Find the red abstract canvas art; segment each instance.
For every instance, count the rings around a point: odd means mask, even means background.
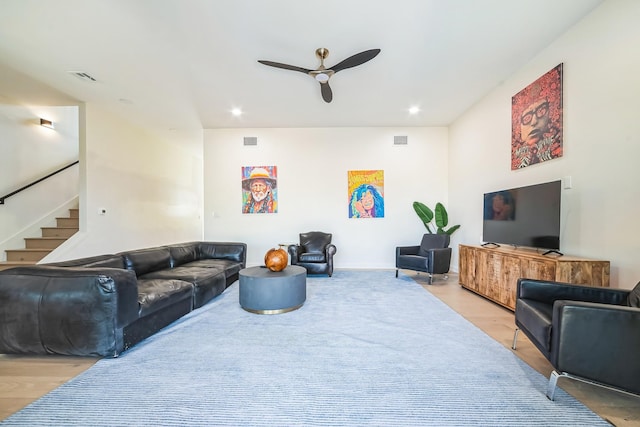
[[[512,97],[512,133],[511,156],[511,170],[515,170],[563,156],[563,116],[562,93],[562,72],[563,64],[560,64],[548,72]]]

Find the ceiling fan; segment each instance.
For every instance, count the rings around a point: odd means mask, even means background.
[[[333,97],[332,91],[329,85],[329,80],[332,75],[342,70],[360,65],[372,59],[380,53],[380,49],[373,49],[364,51],[356,54],[342,61],[330,68],[325,68],[324,61],[329,56],[329,50],[325,48],[318,48],[315,52],[320,61],[320,66],[315,70],[308,69],[291,65],[270,61],[262,60],[258,60],[259,63],[270,66],[289,70],[298,71],[307,74],[320,83],[322,97],[325,102],[330,103]]]

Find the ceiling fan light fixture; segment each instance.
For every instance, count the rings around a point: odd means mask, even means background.
[[[336,64],[332,67],[328,68],[324,67],[324,61],[329,54],[329,50],[325,48],[317,48],[316,55],[320,60],[320,66],[315,70],[282,63],[264,60],[258,60],[259,63],[269,66],[294,71],[301,72],[310,76],[320,83],[321,93],[322,97],[325,102],[330,103],[333,98],[333,94],[329,84],[329,79],[336,73],[342,70],[355,67],[363,64],[369,61],[375,57],[380,53],[380,49],[372,49],[355,54]]]
[[[329,75],[324,73],[317,73],[315,77],[316,80],[321,83],[326,83],[329,79]]]

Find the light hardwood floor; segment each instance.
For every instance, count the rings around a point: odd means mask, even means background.
[[[93,358],[61,357],[52,356],[36,357],[0,355],[0,421],[92,366],[98,360]],[[511,346],[514,328],[514,317],[512,312],[458,286],[458,276],[452,273],[446,281],[438,277],[431,286],[427,284],[427,275],[404,271],[430,292],[511,351]],[[561,379],[558,385],[613,425],[620,427],[640,426],[640,398],[576,381]],[[524,335],[520,333],[516,354],[532,367],[548,377],[553,368]]]

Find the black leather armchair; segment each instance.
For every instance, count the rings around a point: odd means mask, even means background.
[[[327,274],[331,278],[333,271],[333,257],[337,251],[336,246],[331,243],[332,238],[332,234],[316,231],[305,233],[300,233],[299,238],[299,244],[289,245],[288,249],[291,265],[297,265],[305,268],[308,274]]]
[[[445,274],[449,272],[452,251],[449,245],[450,236],[446,234],[424,234],[420,246],[412,246],[396,247],[396,276],[397,278],[399,269],[405,269],[429,273],[429,285],[433,280],[433,274]]]
[[[552,364],[554,370],[551,374],[546,392],[548,399],[553,400],[558,378],[565,377],[640,395],[640,308],[627,306],[633,297],[632,292],[625,290],[575,285],[563,283],[520,278],[517,284],[515,319],[516,327],[512,347],[515,351],[518,331],[522,331]]]

